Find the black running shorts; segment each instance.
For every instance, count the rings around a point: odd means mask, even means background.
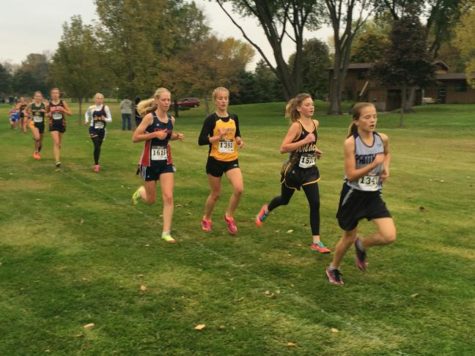
[[[235,168],[239,168],[239,164],[238,159],[229,162],[216,160],[214,157],[208,156],[208,158],[206,166],[206,173],[215,177],[220,177],[227,171]]]
[[[320,177],[318,167],[314,166],[309,168],[302,168],[296,167],[285,170],[281,176],[281,183],[285,184],[288,188],[300,190],[301,187],[305,185],[316,183],[319,181]]]
[[[344,183],[343,186],[340,197],[338,211],[336,215],[340,227],[346,231],[350,231],[357,227],[359,220],[366,218],[367,220],[371,220],[381,218],[391,217],[390,213],[381,197],[381,191],[370,192],[362,191],[353,188]]]

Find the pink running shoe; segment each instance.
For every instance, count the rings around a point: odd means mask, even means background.
[[[212,221],[207,219],[203,218],[201,222],[201,227],[204,232],[211,232],[212,230]]]
[[[97,173],[99,173],[100,169],[100,165],[94,165],[93,171]]]
[[[237,234],[238,230],[235,221],[233,217],[227,217],[225,214],[224,219],[227,225],[228,232],[232,235],[233,235]]]

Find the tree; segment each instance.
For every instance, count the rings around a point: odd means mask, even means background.
[[[70,24],[66,23],[63,26],[63,33],[57,49],[53,56],[53,61],[51,67],[51,72],[53,81],[73,98],[77,98],[79,103],[79,122],[82,118],[82,103],[84,98],[89,98],[100,89],[104,87],[104,82],[107,78],[106,66],[101,66],[101,58],[104,54],[94,36],[93,28],[88,25],[84,25],[80,16],[72,16]]]
[[[381,21],[381,19],[376,19],[373,21],[367,21],[362,27],[359,33],[355,37],[352,48],[350,62],[357,63],[372,63],[376,61],[381,60],[389,44],[389,33],[391,28],[391,24],[389,24],[385,21]]]
[[[182,0],[95,0],[101,26],[97,29],[97,33],[108,59],[108,65],[113,73],[113,81],[119,89],[119,95],[132,97],[137,95],[144,96],[151,95],[160,82],[160,73],[165,69],[162,65],[164,60],[168,59],[208,35],[209,29],[204,23],[204,15],[196,6],[194,2],[189,3]]]
[[[441,46],[445,43],[449,42],[452,37],[454,27],[460,16],[469,6],[471,0],[377,0],[379,5],[378,9],[381,11],[388,11],[394,20],[398,20],[403,16],[416,13],[422,15],[426,20],[424,27],[424,31],[426,39],[425,47],[433,60],[437,59]],[[406,103],[405,111],[411,110],[415,100],[416,86],[409,88],[410,95]]]
[[[471,0],[377,0],[379,11],[383,12],[388,11],[394,20],[398,20],[409,12],[415,11],[423,16],[426,20],[424,28],[427,39],[427,45],[429,52],[433,59],[436,59],[441,46],[452,38],[454,27],[458,22],[461,15],[470,5]]]
[[[0,95],[4,95],[9,94],[9,93],[11,89],[11,83],[12,77],[8,70],[1,64],[0,65]]]
[[[267,64],[264,60],[260,60],[257,64],[254,73],[256,82],[257,102],[266,102],[281,101],[286,99],[284,92],[282,88],[282,84],[275,74]]]
[[[245,39],[256,49],[268,66],[281,81],[284,91],[284,95],[288,99],[294,96],[301,90],[303,77],[302,60],[302,54],[304,38],[304,32],[306,28],[319,28],[318,16],[320,12],[319,2],[315,0],[278,0],[272,1],[250,0],[215,0],[223,11],[232,22],[241,32]],[[233,4],[233,11],[243,16],[253,17],[258,21],[264,32],[267,40],[272,49],[275,64],[264,52],[262,48],[253,40],[251,35],[241,26],[231,12],[223,5],[228,2]],[[285,38],[289,39],[295,44],[295,59],[292,67],[286,62],[283,52],[283,42]]]
[[[221,40],[214,36],[211,36],[193,44],[187,51],[183,51],[169,61],[164,63],[165,70],[160,74],[160,82],[165,85],[171,88],[177,93],[181,93],[190,92],[205,98],[206,109],[208,112],[208,98],[212,90],[218,86],[225,86],[233,93],[239,92],[238,83],[239,74],[243,71],[254,55],[254,51],[250,45],[241,41],[231,38]]]
[[[466,67],[465,71],[467,76],[467,80],[470,85],[475,88],[475,36],[475,4],[462,16],[460,24],[456,27],[456,35],[455,39],[454,44],[459,50],[463,58],[466,62]]]
[[[374,9],[372,0],[324,0],[327,7],[327,18],[333,30],[334,57],[333,66],[330,79],[330,92],[329,97],[330,103],[328,111],[329,114],[342,114],[341,103],[344,84],[350,59],[352,44],[354,38]]]
[[[397,86],[401,88],[401,95],[402,101],[400,113],[400,126],[402,127],[407,98],[407,88],[417,86],[423,87],[432,82],[434,75],[434,70],[431,58],[425,45],[426,39],[423,25],[421,24],[416,12],[410,12],[394,22],[390,37],[390,46],[386,51],[384,59],[376,63],[371,73],[378,78],[387,86]]]
[[[39,91],[46,93],[49,87],[49,68],[50,62],[48,57],[44,54],[31,53],[27,57],[16,70],[14,74],[13,84],[15,92],[21,95],[32,95],[34,91]]]
[[[324,99],[328,93],[328,70],[331,66],[331,62],[329,56],[329,48],[325,43],[317,39],[311,39],[304,42],[302,53],[302,66],[303,74],[302,91],[309,93],[315,98]],[[289,59],[289,65],[292,66],[295,59],[295,53]]]

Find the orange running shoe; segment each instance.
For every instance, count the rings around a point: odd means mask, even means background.
[[[256,217],[255,222],[257,227],[261,227],[267,217],[269,213],[267,204],[266,204],[262,206],[257,216]]]
[[[310,248],[314,251],[316,251],[323,254],[326,254],[332,252],[323,244],[324,243],[320,241],[315,243],[315,242],[311,244]]]

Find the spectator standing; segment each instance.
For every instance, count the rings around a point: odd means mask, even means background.
[[[131,126],[132,106],[132,101],[126,97],[126,98],[122,100],[120,104],[120,108],[122,119],[122,130],[126,130],[127,126],[127,130],[131,130]]]

